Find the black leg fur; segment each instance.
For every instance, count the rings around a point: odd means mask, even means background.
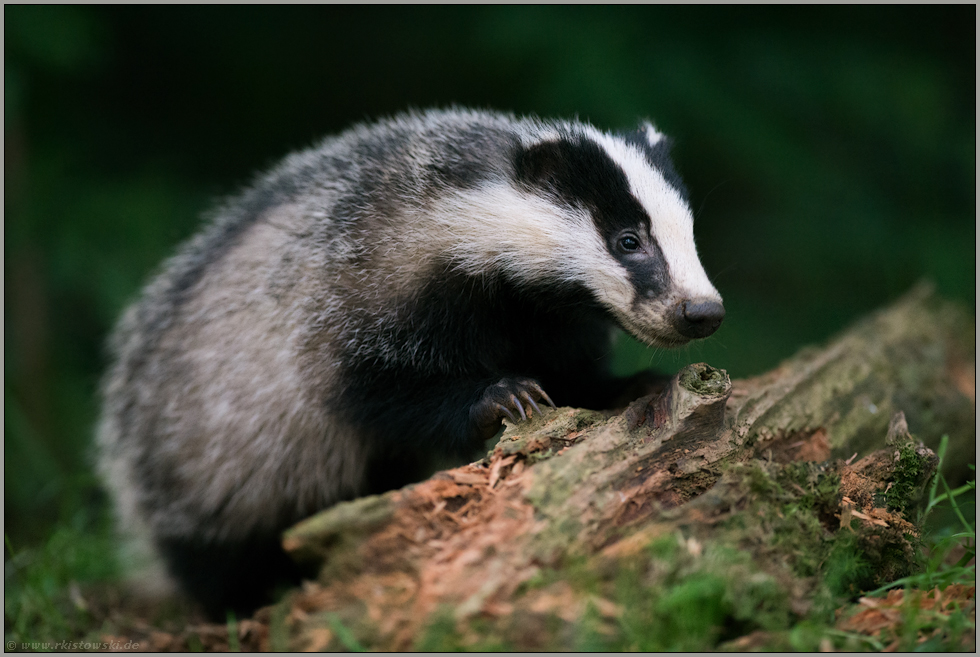
[[[273,602],[277,588],[298,585],[301,578],[316,575],[305,572],[290,559],[281,548],[280,536],[276,533],[233,542],[206,542],[198,540],[161,539],[158,544],[172,575],[182,583],[186,592],[201,603],[208,616],[216,622],[224,622],[228,611],[233,612],[238,618],[247,617],[259,607]]]
[[[669,379],[652,371],[644,371],[628,377],[614,377],[609,372],[612,347],[610,339],[612,324],[600,316],[587,316],[581,317],[541,316],[533,326],[535,330],[523,343],[524,349],[517,355],[516,362],[523,363],[527,373],[536,378],[558,405],[602,410],[620,408],[637,398],[661,389]]]
[[[470,409],[482,399],[487,389],[500,382],[501,376],[481,378],[453,378],[441,376],[421,376],[415,371],[388,369],[348,377],[351,382],[337,403],[338,410],[344,413],[352,424],[363,428],[376,446],[376,452],[388,458],[412,464],[415,455],[459,456],[468,454],[485,440],[487,428],[476,423],[470,414]]]

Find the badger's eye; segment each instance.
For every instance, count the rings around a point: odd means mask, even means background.
[[[641,246],[639,239],[636,236],[628,234],[621,237],[618,243],[620,249],[626,252],[633,252],[639,250]]]

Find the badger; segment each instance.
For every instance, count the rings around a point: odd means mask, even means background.
[[[714,333],[724,317],[723,301],[698,261],[686,188],[669,160],[670,141],[648,121],[625,133],[607,133],[578,120],[551,120],[453,108],[411,112],[357,127],[290,156],[212,214],[204,229],[181,247],[124,313],[109,341],[113,362],[102,384],[103,408],[98,428],[99,468],[112,496],[130,562],[147,558],[145,585],[156,582],[161,591],[175,583],[218,618],[229,609],[243,614],[267,601],[276,582],[293,581],[302,574],[281,549],[280,534],[288,526],[338,502],[415,481],[433,456],[461,458],[495,435],[505,419],[520,423],[547,403],[607,409],[631,383],[608,372],[611,341],[618,326],[645,344],[671,348]]]

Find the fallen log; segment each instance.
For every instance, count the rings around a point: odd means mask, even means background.
[[[917,501],[937,466],[933,448],[945,433],[950,439],[947,475],[959,479],[975,458],[974,325],[969,314],[920,285],[892,306],[861,321],[819,349],[807,348],[762,377],[732,382],[724,371],[699,363],[680,370],[663,393],[640,398],[616,416],[571,407],[551,410],[520,425],[509,425],[488,457],[399,490],[342,504],[298,524],[284,535],[284,547],[298,561],[319,566],[320,577],[255,617],[272,632],[256,633],[255,648],[404,650],[409,649],[710,649],[755,632],[776,632],[811,614],[832,614],[835,603],[908,574],[917,566]]]

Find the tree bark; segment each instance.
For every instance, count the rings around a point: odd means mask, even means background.
[[[338,505],[287,531],[283,546],[299,562],[318,564],[321,576],[257,618],[276,618],[270,635],[294,649],[513,648],[524,649],[600,647],[653,649],[710,647],[754,630],[776,628],[813,611],[822,602],[901,575],[913,567],[917,531],[914,504],[935,468],[934,448],[943,434],[950,436],[946,475],[957,481],[975,459],[975,331],[971,317],[921,284],[892,306],[861,321],[820,348],[806,348],[764,376],[731,382],[726,372],[698,363],[682,369],[662,394],[639,399],[614,417],[583,409],[559,408],[507,429],[488,457],[399,490]],[[697,642],[668,611],[673,591],[692,582],[714,582],[720,594],[701,601],[720,600],[721,626],[707,644]],[[845,540],[875,573],[845,573],[840,581],[828,570]],[[635,629],[655,625],[655,636]]]

